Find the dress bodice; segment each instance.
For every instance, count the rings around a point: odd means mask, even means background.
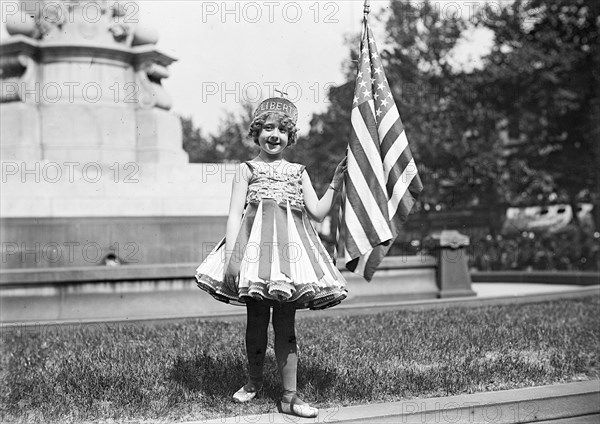
[[[285,163],[277,169],[266,163],[260,162],[249,161],[245,162],[252,170],[252,175],[249,181],[246,202],[247,204],[254,203],[258,203],[265,198],[275,199],[278,204],[289,202],[290,206],[300,208],[304,208],[304,202],[302,188],[302,174],[305,167],[299,164],[291,163]]]

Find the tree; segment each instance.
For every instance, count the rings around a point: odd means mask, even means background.
[[[512,204],[535,204],[560,200],[569,202],[575,210],[577,200],[592,200],[598,209],[600,183],[599,126],[600,106],[598,16],[599,3],[589,0],[519,0],[497,9],[498,3],[482,10],[477,24],[491,29],[496,35],[494,49],[485,60],[483,69],[467,72],[455,69],[448,60],[468,23],[459,19],[444,16],[429,2],[391,2],[385,25],[387,35],[381,57],[425,187],[416,208],[457,209],[485,208],[489,213],[492,230],[498,230],[505,206]],[[331,105],[326,112],[315,116],[311,125],[309,150],[320,152],[307,160],[331,166],[325,156],[342,152],[349,136],[350,109],[355,66],[347,65],[348,82],[331,90]],[[352,46],[351,58],[357,59],[356,42]]]
[[[222,157],[222,162],[242,162],[250,159],[257,155],[259,150],[252,139],[247,137],[249,126],[253,118],[253,105],[249,103],[243,103],[241,113],[237,114],[230,112],[227,114],[226,118],[221,121],[217,135],[211,136],[211,142],[214,147]]]
[[[206,139],[202,134],[200,129],[195,127],[191,118],[181,117],[183,136],[183,149],[187,152],[192,163],[210,163],[239,162],[248,160],[258,153],[258,149],[253,140],[247,137],[249,125],[252,119],[253,108],[252,104],[242,104],[242,112],[237,114],[232,112],[227,113],[226,117],[221,122],[216,135],[210,135]]]
[[[222,157],[211,142],[202,136],[200,129],[195,127],[191,118],[187,117],[180,117],[182,126],[183,148],[188,154],[190,163],[214,163],[222,161]]]
[[[597,217],[600,204],[600,149],[599,145],[600,87],[600,3],[594,0],[517,0],[510,4],[482,9],[479,24],[492,30],[495,35],[495,46],[485,62],[485,68],[481,75],[488,85],[496,88],[493,96],[487,96],[485,107],[496,111],[506,119],[509,138],[514,141],[512,160],[518,161],[538,175],[526,184],[525,190],[538,191],[536,202],[567,201],[575,211],[579,200],[594,201]],[[546,190],[539,190],[540,181],[546,181]]]
[[[502,157],[501,116],[493,110],[487,109],[480,94],[483,87],[488,94],[486,82],[476,71],[464,71],[452,65],[452,54],[469,25],[465,20],[452,16],[442,16],[440,9],[429,2],[415,3],[391,2],[391,15],[386,23],[388,48],[382,54],[388,78],[395,91],[395,96],[425,188],[420,199],[424,208],[433,207],[438,210],[452,209],[456,210],[483,209],[488,211],[492,233],[499,230],[505,204],[507,200],[505,182],[501,177],[504,172]]]

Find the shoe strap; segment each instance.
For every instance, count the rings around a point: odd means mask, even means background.
[[[248,383],[242,387],[243,390],[248,393],[254,393],[260,391],[262,389],[262,385],[258,386],[254,385],[255,389],[256,390],[250,391],[246,389],[249,383]]]
[[[296,406],[300,407],[304,406],[308,406],[310,405],[301,400],[297,394],[295,392],[291,397],[288,403],[289,403],[291,407]],[[286,401],[285,396],[283,400],[284,401]]]

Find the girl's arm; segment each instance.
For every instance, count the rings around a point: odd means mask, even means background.
[[[247,165],[243,163],[237,168],[232,185],[232,191],[226,228],[225,257],[225,267],[224,280],[229,282],[234,283],[239,271],[239,264],[232,264],[229,266],[230,259],[235,249],[241,249],[241,246],[234,246],[240,229],[241,223],[241,218],[243,213],[251,171]]]
[[[345,157],[338,165],[335,171],[334,176],[330,185],[326,192],[321,199],[318,199],[308,174],[305,169],[302,175],[302,183],[305,207],[311,218],[319,222],[323,221],[330,211],[334,203],[338,197],[341,191],[344,176],[347,169],[347,160]]]

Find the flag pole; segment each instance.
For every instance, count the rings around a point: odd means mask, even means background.
[[[361,44],[362,46],[362,41],[366,33],[367,29],[367,24],[368,16],[370,12],[370,0],[364,0],[363,13],[363,31],[361,37]]]

